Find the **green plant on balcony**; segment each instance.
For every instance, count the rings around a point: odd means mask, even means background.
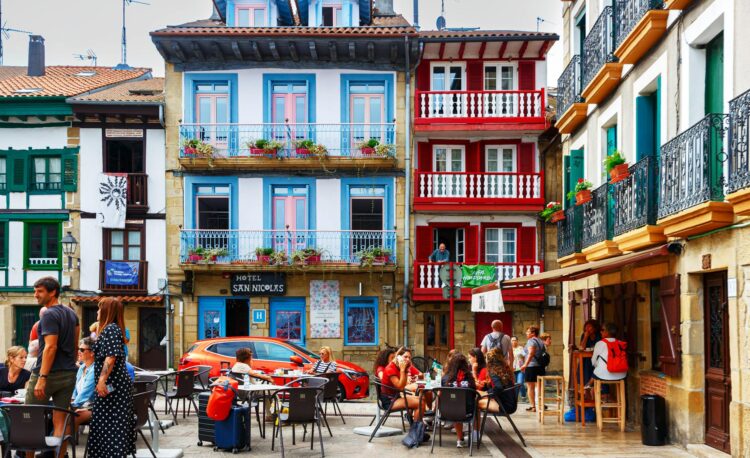
[[[206,250],[202,247],[198,247],[194,248],[188,250],[188,257],[187,261],[190,263],[198,262],[203,260],[205,255]]]
[[[198,158],[212,158],[214,153],[214,146],[199,139],[184,139],[181,143],[183,150],[184,156]]]
[[[266,247],[258,247],[255,251],[256,257],[258,261],[262,264],[271,264],[271,258],[275,252],[274,248]]]
[[[569,200],[575,198],[576,202],[576,205],[582,205],[588,202],[592,199],[591,190],[593,184],[589,181],[580,177],[573,191],[568,192],[567,197]]]
[[[605,158],[603,162],[606,170],[610,175],[610,183],[615,183],[623,180],[629,177],[629,168],[624,155],[618,150]]]
[[[355,254],[360,260],[360,266],[370,267],[376,264],[383,265],[388,263],[391,255],[391,250],[381,247],[370,247]]]
[[[251,155],[258,156],[276,155],[278,151],[284,148],[285,144],[279,141],[263,139],[258,139],[256,140],[251,140],[245,143],[246,148],[248,149]]]
[[[303,264],[307,265],[320,264],[322,252],[314,248],[306,248],[299,250],[295,250],[292,254],[292,261],[297,264]]]
[[[394,145],[389,144],[385,143],[381,143],[379,139],[373,138],[370,139],[362,142],[357,145],[357,147],[364,156],[373,156],[386,157],[393,151]]]
[[[564,212],[562,206],[559,202],[551,201],[547,205],[543,211],[538,214],[544,221],[549,222],[555,223],[565,219]]]
[[[202,261],[208,263],[214,263],[218,262],[223,263],[229,262],[227,258],[229,253],[227,248],[213,248],[204,250],[203,259]]]
[[[270,256],[270,264],[275,265],[280,265],[287,264],[288,262],[288,257],[286,252],[282,251],[274,251]]]

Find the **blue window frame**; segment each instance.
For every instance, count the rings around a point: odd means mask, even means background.
[[[272,337],[277,337],[289,340],[304,346],[306,333],[306,306],[304,297],[286,297],[282,298],[270,298],[270,326],[269,335]]]
[[[185,176],[184,223],[184,229],[197,229],[198,208],[197,205],[199,197],[229,197],[228,207],[229,215],[229,229],[238,229],[238,200],[237,196],[238,188],[238,177],[230,177],[193,176]]]
[[[224,297],[199,297],[199,311],[198,316],[199,340],[203,339],[221,337],[225,336],[226,332],[226,310]]]
[[[263,74],[264,118],[264,123],[270,123],[275,122],[273,118],[274,113],[273,106],[275,94],[289,93],[290,94],[306,94],[305,107],[306,118],[308,123],[315,123],[316,91],[316,79],[314,74]],[[289,122],[293,123],[297,120],[290,119]]]
[[[231,73],[186,73],[184,76],[184,109],[183,118],[186,123],[197,123],[201,121],[196,118],[196,97],[201,94],[228,94],[229,100],[229,123],[236,123],[238,118],[238,78],[237,74]]]
[[[275,228],[274,213],[275,197],[294,196],[306,196],[305,203],[307,207],[306,230],[315,230],[316,226],[316,194],[315,179],[311,178],[283,177],[276,178],[264,178],[263,188],[264,190],[263,196],[264,202],[263,226],[265,230],[271,230]]]
[[[394,118],[394,74],[341,74],[341,106],[342,108],[341,123],[350,123],[350,113],[351,109],[350,104],[352,94],[384,94],[385,104],[384,110],[385,116],[383,122],[392,122]]]
[[[354,298],[345,298],[344,317],[344,344],[354,346],[371,346],[378,345],[378,307],[377,298],[371,297],[358,297]]]

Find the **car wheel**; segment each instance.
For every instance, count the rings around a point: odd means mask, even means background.
[[[337,380],[337,401],[340,402],[344,402],[346,399],[346,391],[341,382]]]

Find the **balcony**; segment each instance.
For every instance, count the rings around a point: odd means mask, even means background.
[[[587,261],[599,260],[621,254],[616,243],[612,241],[613,233],[613,211],[614,207],[610,198],[609,189],[609,183],[605,183],[592,192],[592,200],[582,205],[582,227],[583,231],[581,241],[582,252],[586,257]]]
[[[658,198],[656,185],[657,175],[656,158],[647,156],[629,167],[630,176],[622,181],[612,184],[610,189],[613,196],[614,211],[613,234],[613,240],[621,251],[634,251],[661,243],[667,242],[662,228],[656,224]]]
[[[580,56],[575,55],[571,60],[558,79],[557,118],[556,125],[560,133],[569,134],[575,131],[583,122],[586,119],[588,106],[584,101],[581,95],[582,87],[581,61]]]
[[[99,288],[103,293],[110,294],[126,293],[129,294],[148,294],[148,261],[124,261],[100,260],[99,284]]]
[[[533,173],[437,172],[415,172],[414,210],[419,211],[444,210],[459,211],[474,211],[484,209],[530,211],[541,211],[544,204],[543,185],[543,173]]]
[[[664,0],[616,0],[615,9],[615,49],[614,54],[621,64],[634,64],[660,40],[666,29],[669,11],[662,9]]]
[[[729,102],[729,152],[728,161],[727,200],[733,204],[735,213],[739,215],[750,215],[750,150],[748,146],[750,142],[750,91],[747,91]]]
[[[365,124],[349,123],[338,124],[292,123],[277,124],[267,123],[263,124],[181,124],[180,129],[180,163],[186,169],[240,169],[245,168],[294,170],[305,167],[361,168],[368,165],[379,167],[395,167],[396,149],[396,123]],[[255,149],[254,144],[258,139],[282,143],[282,147],[276,150]],[[299,147],[298,142],[308,140],[326,149],[320,150]],[[374,148],[362,148],[360,144],[374,138],[381,146]],[[191,148],[184,144],[188,141],[194,141],[212,148]]]
[[[664,235],[668,237],[684,237],[701,233],[731,224],[734,216],[731,204],[724,202],[723,187],[723,159],[726,155],[724,143],[728,120],[728,116],[724,114],[710,114],[660,148],[659,197],[658,224],[664,227]]]
[[[583,90],[581,94],[586,103],[597,104],[603,101],[616,88],[620,81],[623,65],[613,56],[614,46],[613,12],[612,7],[608,6],[604,10],[586,37],[583,44],[584,49],[582,75],[582,82]]]
[[[509,130],[542,129],[546,128],[545,111],[545,90],[488,91],[415,91],[415,130],[467,130],[466,124],[472,124],[471,130]],[[505,129],[500,125],[507,125]]]
[[[357,270],[362,267],[372,267],[384,270],[395,270],[397,258],[396,253],[397,242],[396,231],[366,231],[284,230],[182,230],[181,235],[181,261],[183,269],[194,270],[247,270],[250,265],[255,270],[315,269],[320,270]]]
[[[561,267],[568,267],[574,265],[581,264],[586,262],[586,257],[581,252],[581,244],[582,224],[583,220],[582,213],[582,208],[579,206],[572,206],[564,210],[565,215],[565,219],[557,223],[558,231],[558,262]]]
[[[680,10],[684,9],[691,4],[693,0],[664,0],[664,8],[674,10]]]
[[[413,267],[413,299],[419,301],[444,301],[442,283],[439,277],[440,266],[446,263],[414,262]],[[537,274],[542,271],[542,263],[479,263],[486,265],[495,265],[497,272],[496,279],[504,280]],[[544,299],[544,287],[503,291],[504,300],[527,301],[540,301]],[[471,301],[471,287],[461,287],[461,301]],[[463,263],[449,263],[453,265]]]
[[[144,173],[129,173],[127,177],[127,206],[129,211],[133,211],[148,212],[148,175]]]

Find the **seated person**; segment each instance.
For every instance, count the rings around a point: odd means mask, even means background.
[[[126,369],[131,380],[131,382],[135,382],[135,367],[131,364],[129,362],[125,361],[125,363]]]
[[[406,398],[401,397],[397,397],[399,391],[407,389],[415,393],[417,387],[413,384],[420,373],[411,363],[411,351],[407,349],[403,349],[401,354],[396,356],[393,361],[385,368],[381,381],[384,386],[382,394],[381,402],[385,407],[390,406],[393,402],[393,409],[400,409],[406,407],[413,411],[413,417],[415,421],[419,421],[421,417],[421,413],[425,410],[425,401],[420,406],[420,397],[416,395],[406,395]]]
[[[469,361],[476,384],[476,389],[481,392],[486,391],[490,384],[490,379],[487,370],[485,356],[480,347],[477,347],[470,350],[468,356]]]
[[[445,374],[442,378],[441,382],[441,386],[452,387],[467,388],[476,389],[476,383],[467,359],[463,354],[456,352],[448,361],[445,370]],[[463,436],[463,423],[459,422],[454,424],[457,436],[457,448],[462,448],[466,446]],[[467,411],[472,412],[475,407],[473,398],[467,401]]]
[[[26,362],[24,368],[30,372],[36,364],[38,357],[39,343],[38,339],[30,340],[28,347],[28,354]]]
[[[389,347],[385,349],[380,351],[376,357],[373,371],[375,376],[377,380],[382,380],[383,373],[387,365],[391,363],[395,356],[396,352],[393,348]]]
[[[25,388],[26,384],[29,379],[31,374],[28,370],[24,369],[27,357],[27,350],[20,346],[13,346],[7,349],[6,359],[4,367],[0,368],[0,391],[8,392],[14,395],[17,390]]]
[[[593,377],[585,387],[590,389],[593,384],[593,379],[602,380],[608,380],[613,381],[625,379],[627,376],[627,372],[610,372],[608,369],[608,363],[609,351],[607,342],[615,342],[619,341],[614,337],[617,333],[617,326],[613,323],[607,323],[601,330],[602,339],[595,344],[591,360],[593,367]],[[608,386],[604,386],[602,389],[604,399],[608,399]]]
[[[322,346],[320,352],[320,359],[306,373],[311,374],[317,374],[330,373],[337,372],[337,367],[336,363],[333,359],[332,352],[331,348],[327,346]]]
[[[236,362],[232,367],[230,373],[232,375],[237,375],[244,376],[245,374],[250,375],[250,382],[254,383],[255,379],[260,379],[273,384],[273,378],[260,371],[253,370],[251,367],[252,359],[252,350],[248,348],[244,347],[238,349],[236,352]]]
[[[598,321],[594,319],[589,319],[584,324],[584,330],[581,337],[578,349],[582,350],[591,349],[602,339],[601,331],[601,327]],[[583,366],[583,383],[587,384],[590,380],[593,372],[592,359],[584,358],[582,362]]]
[[[96,382],[94,372],[94,353],[92,349],[93,341],[90,337],[86,337],[79,342],[78,353],[78,358],[80,365],[76,377],[76,382],[71,403],[71,409],[75,411],[78,415],[74,420],[74,424],[76,432],[80,425],[88,423],[91,420],[93,403],[96,395],[95,390]]]
[[[488,388],[488,398],[480,399],[479,404],[480,410],[487,410],[490,412],[501,413],[500,405],[507,414],[515,413],[517,406],[517,391],[512,389],[507,389],[514,386],[514,372],[508,364],[502,350],[496,348],[487,352],[486,357],[487,367],[491,383]]]

